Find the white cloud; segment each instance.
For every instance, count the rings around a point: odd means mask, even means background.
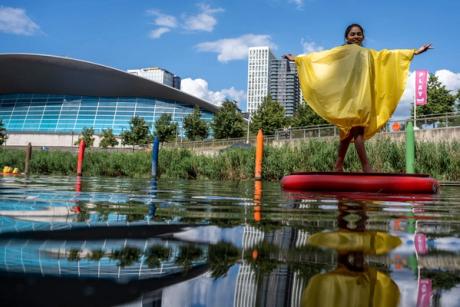
[[[411,72],[408,79],[404,93],[398,106],[393,115],[394,119],[408,118],[410,115],[411,109],[413,105],[414,89],[415,72]],[[445,85],[448,90],[456,92],[456,91],[460,90],[460,73],[455,73],[446,69],[442,69],[435,72],[435,74],[443,85]]]
[[[262,46],[268,46],[272,48],[272,49],[276,49],[276,45],[271,41],[270,35],[261,35],[248,34],[235,38],[230,38],[209,42],[204,42],[197,45],[196,47],[199,51],[210,52],[214,52],[218,53],[218,60],[225,63],[232,60],[238,60],[245,59],[247,56],[249,47]]]
[[[165,27],[161,27],[151,31],[149,34],[149,37],[153,39],[157,39],[161,37],[164,34],[170,31],[170,29]]]
[[[190,78],[186,78],[181,80],[181,90],[192,95],[220,106],[226,98],[240,102],[245,98],[246,94],[243,90],[238,90],[233,87],[219,91],[213,91],[209,90],[207,81],[203,79],[199,78],[195,79]]]
[[[441,69],[443,70],[439,70],[435,73],[438,78],[440,82],[444,84],[448,90],[457,92],[456,91],[460,90],[460,73],[455,73],[445,69]]]
[[[303,50],[304,53],[308,53],[320,51],[324,50],[324,47],[319,45],[315,42],[311,41],[306,41],[303,39],[302,38],[301,43]]]
[[[159,10],[152,9],[147,11],[148,14],[156,16],[154,20],[154,24],[158,26],[163,27],[173,28],[177,27],[177,20],[174,16],[161,13]]]
[[[289,0],[288,2],[293,4],[295,5],[297,9],[302,9],[304,5],[304,0]]]
[[[0,32],[21,35],[32,35],[39,32],[39,26],[33,21],[28,17],[24,9],[0,6]]]
[[[185,17],[184,28],[191,31],[201,31],[212,32],[214,28],[217,23],[217,20],[214,15],[217,13],[225,11],[221,8],[212,8],[208,5],[204,4],[199,4],[200,10],[201,10],[199,14]]]
[[[147,10],[147,14],[157,17],[153,20],[153,24],[160,27],[150,32],[149,37],[156,39],[161,37],[165,33],[171,31],[171,29],[176,28],[180,25],[183,29],[190,31],[201,31],[212,32],[217,22],[217,20],[214,15],[225,10],[218,8],[212,8],[208,5],[204,4],[198,4],[200,11],[197,15],[183,15],[181,24],[175,16],[162,13],[160,10],[154,9]]]
[[[235,89],[233,86],[227,89],[223,89],[221,92],[226,98],[237,101],[238,103],[242,102],[242,100],[246,99],[246,92],[243,90],[239,90]]]

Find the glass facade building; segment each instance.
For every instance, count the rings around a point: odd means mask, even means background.
[[[247,99],[247,105],[248,111],[251,116],[257,111],[263,100],[269,93],[269,88],[271,64],[275,57],[269,47],[251,47],[248,51],[248,76]]]
[[[182,127],[184,117],[193,112],[193,105],[187,105],[178,101],[152,98],[132,97],[101,97],[68,95],[19,93],[17,94],[0,94],[0,118],[9,133],[14,132],[79,133],[85,127],[94,129],[96,134],[100,133],[103,129],[112,128],[114,133],[118,135],[124,130],[128,130],[130,121],[133,116],[143,117],[153,132],[154,130],[154,123],[164,113],[171,114],[173,121],[178,123],[180,136],[185,136]],[[201,109],[201,118],[207,122],[212,121],[213,113],[209,111]]]
[[[269,92],[273,99],[281,103],[284,107],[286,116],[292,117],[296,111],[300,102],[300,86],[297,71],[296,64],[285,59],[276,59],[271,62],[271,66],[269,82]]]
[[[180,90],[181,78],[166,70],[158,67],[147,67],[149,68],[133,69],[127,70],[128,73],[148,79],[157,82],[173,87]]]
[[[271,50],[267,45],[262,47],[251,47],[248,51],[248,76],[247,99],[248,111],[252,116],[257,110],[262,103],[265,97],[269,95],[284,106],[286,116],[293,116],[301,100],[300,86],[295,63],[291,63],[284,59],[277,59]]]
[[[171,114],[172,119],[179,127],[178,136],[184,137],[183,121],[185,117],[193,112],[195,106],[200,107],[201,119],[209,123],[219,108],[209,102],[170,86],[141,77],[107,66],[80,60],[49,55],[25,54],[0,54],[0,114],[0,118],[9,135],[8,143],[22,145],[31,141],[32,136],[27,137],[23,135],[50,134],[33,142],[53,146],[62,146],[68,135],[80,134],[83,128],[93,128],[96,134],[100,134],[102,130],[111,128],[116,136],[130,128],[130,121],[135,116],[143,118],[148,124],[151,132],[155,132],[154,125],[162,114]],[[173,85],[173,75],[170,74],[170,85]]]

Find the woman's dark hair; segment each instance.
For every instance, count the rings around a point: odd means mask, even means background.
[[[364,37],[364,30],[362,26],[358,24],[354,23],[352,24],[351,24],[346,28],[344,36],[345,38],[346,39],[349,33],[353,27],[357,27],[360,28],[361,31]]]

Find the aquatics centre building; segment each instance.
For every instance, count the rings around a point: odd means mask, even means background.
[[[26,145],[28,139],[37,145],[56,146],[72,146],[73,139],[86,127],[94,129],[96,134],[101,133],[102,129],[111,128],[116,136],[129,128],[129,121],[134,116],[142,117],[149,124],[151,131],[154,131],[154,123],[164,113],[171,113],[173,121],[178,123],[180,136],[185,135],[182,126],[184,117],[192,113],[195,106],[200,107],[202,119],[208,122],[212,120],[214,113],[218,111],[218,106],[169,86],[124,72],[117,69],[89,62],[57,56],[30,54],[0,54],[0,118],[9,135],[7,145]],[[72,139],[67,140],[71,135]]]

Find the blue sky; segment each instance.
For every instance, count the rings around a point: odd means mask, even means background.
[[[216,103],[224,97],[233,98],[241,102],[242,109],[246,110],[247,66],[247,48],[251,46],[270,45],[278,57],[287,52],[297,54],[315,50],[327,49],[342,44],[344,28],[350,23],[357,22],[364,26],[366,33],[365,46],[376,49],[415,48],[427,42],[432,42],[435,49],[415,58],[410,71],[421,68],[436,72],[450,90],[460,89],[460,36],[457,32],[460,27],[460,2],[450,0],[388,1],[334,0],[235,0],[231,1],[127,0],[85,0],[75,1],[49,0],[7,1],[0,3],[0,53],[20,52],[58,55],[95,62],[124,70],[152,66],[163,67],[182,77],[187,91]],[[405,94],[396,115],[403,116],[408,113],[411,94],[410,88]]]

